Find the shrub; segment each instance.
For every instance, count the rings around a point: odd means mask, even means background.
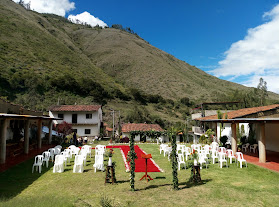
[[[242,145],[246,143],[247,136],[246,138],[246,136],[242,136],[240,139]]]
[[[127,137],[122,138],[120,139],[120,143],[129,143],[129,138]]]
[[[220,138],[220,141],[223,145],[224,147],[226,143],[228,139],[228,137],[227,136],[223,136]]]

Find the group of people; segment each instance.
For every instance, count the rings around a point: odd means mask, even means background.
[[[81,138],[83,137],[78,137],[77,139],[77,135],[76,132],[74,132],[72,140],[72,144],[74,144],[76,146],[81,146],[84,144],[82,143],[87,144],[88,138],[87,137]]]

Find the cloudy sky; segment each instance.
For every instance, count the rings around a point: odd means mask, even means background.
[[[139,1],[117,0],[96,1],[90,0],[27,0],[31,2],[31,9],[43,13],[52,13],[69,18],[74,22],[85,22],[93,26],[98,25],[103,27],[115,24],[121,24],[125,27],[130,27],[143,38],[155,46],[167,52],[184,61],[220,78],[245,85],[256,87],[261,76],[267,83],[268,90],[279,93],[279,0],[236,0],[232,1],[216,0],[207,1],[201,0],[178,0],[174,1],[164,0],[143,0]]]

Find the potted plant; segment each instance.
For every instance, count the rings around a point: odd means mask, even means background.
[[[110,149],[108,153],[109,161],[108,162],[108,166],[112,166],[112,156],[114,152],[113,149]]]

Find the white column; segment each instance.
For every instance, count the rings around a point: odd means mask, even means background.
[[[265,123],[262,123],[257,125],[260,129],[259,131],[258,129],[259,135],[258,147],[259,149],[259,162],[264,163],[266,162],[266,147],[265,140],[266,142],[265,133]]]
[[[29,153],[29,130],[30,120],[25,120],[24,127],[24,153],[27,154]]]
[[[231,144],[231,145],[234,155],[237,151],[237,143],[236,128],[236,123],[232,123],[231,126],[232,131]]]
[[[0,130],[0,164],[4,164],[6,160],[6,143],[7,131],[8,121],[10,120],[6,119],[5,119],[0,122],[1,123]]]

